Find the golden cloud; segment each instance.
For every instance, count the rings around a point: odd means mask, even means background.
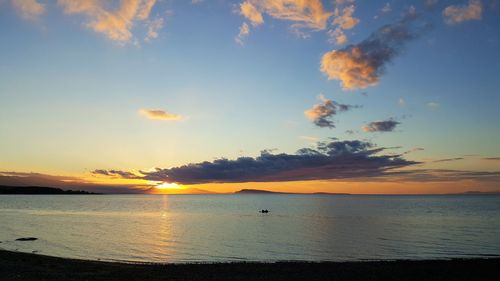
[[[236,37],[235,40],[238,44],[243,45],[244,43],[243,41],[245,37],[249,35],[250,31],[249,25],[247,23],[243,23],[240,27],[240,29],[239,33]]]
[[[240,13],[249,20],[254,26],[259,25],[264,23],[264,21],[262,15],[257,9],[254,5],[247,1],[244,1],[240,6]]]
[[[328,33],[327,33],[330,38],[329,37],[329,42],[334,43],[338,45],[342,45],[347,43],[348,42],[348,38],[347,37],[341,28],[335,28],[337,29],[329,30]]]
[[[426,26],[417,25],[412,23],[417,19],[415,8],[410,8],[407,14],[399,21],[395,23],[383,26],[374,32],[367,38],[359,43],[347,46],[341,49],[329,51],[323,55],[320,64],[320,70],[326,75],[329,80],[339,80],[343,89],[347,90],[360,89],[366,88],[377,84],[381,75],[385,72],[385,68],[386,64],[399,55],[407,42],[416,38],[426,30]]]
[[[320,0],[247,0],[240,5],[240,12],[255,25],[263,23],[262,13],[265,13],[274,18],[298,22],[294,27],[305,27],[318,30],[322,30],[326,28],[328,19],[333,15],[333,13],[325,10]]]
[[[366,56],[361,48],[357,47],[344,50],[335,50],[325,53],[322,58],[320,68],[322,72],[326,74],[329,80],[341,80],[342,88],[348,90],[352,89],[365,88],[377,84],[378,80],[377,70],[370,60],[365,59]]]
[[[482,4],[480,0],[470,0],[468,4],[464,6],[458,5],[452,5],[445,8],[443,12],[443,15],[447,24],[458,24],[466,21],[473,20],[480,20],[482,13]]]
[[[341,10],[337,8],[334,13],[335,17],[333,24],[337,25],[341,28],[345,30],[354,28],[359,22],[359,19],[353,17],[353,12],[354,14],[355,9],[354,5],[349,5],[351,6],[346,7]]]
[[[132,29],[136,20],[144,21],[148,20],[151,11],[157,0],[125,0],[121,1],[117,9],[112,10],[103,2],[95,0],[58,0],[58,3],[63,9],[66,14],[84,14],[89,20],[87,26],[99,33],[103,34],[111,40],[123,43],[130,41],[133,38]],[[146,38],[154,38],[158,37],[157,30],[163,26],[154,21],[156,25],[152,25],[154,29],[149,28]]]
[[[31,20],[35,19],[39,16],[45,12],[45,5],[40,3],[35,0],[12,0],[11,2],[16,11],[20,14],[23,18]]]
[[[148,118],[149,119],[157,120],[170,121],[177,121],[182,119],[182,115],[172,114],[162,110],[146,109],[141,109],[139,112],[144,116]]]

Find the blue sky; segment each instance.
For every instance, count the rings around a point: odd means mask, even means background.
[[[311,1],[311,5],[320,3],[324,12],[341,11],[329,19],[325,28],[294,27],[300,20],[287,18],[266,6],[268,1],[247,1],[262,13],[264,24],[255,24],[240,8],[244,1],[150,1],[153,5],[146,20],[131,19],[130,38],[117,40],[106,33],[96,31],[92,25],[96,11],[69,12],[63,1],[30,1],[42,6],[42,11],[4,0],[0,2],[0,100],[0,171],[34,172],[63,175],[87,175],[95,169],[139,170],[156,167],[167,168],[225,157],[231,159],[241,156],[257,157],[262,149],[276,149],[276,153],[292,153],[303,147],[314,146],[313,142],[333,137],[343,140],[357,139],[371,142],[381,147],[401,147],[396,153],[418,148],[425,149],[405,156],[409,160],[428,162],[474,154],[474,158],[444,163],[438,168],[498,171],[499,162],[479,160],[500,156],[499,98],[500,80],[500,4],[496,1],[440,1],[429,7],[422,1]],[[399,22],[412,8],[418,13],[418,21],[430,25],[416,39],[405,41],[399,53],[385,64],[376,84],[346,91],[338,80],[329,80],[319,66],[325,53],[360,43],[384,25]],[[305,117],[304,112],[320,102],[319,95],[341,104],[361,106],[329,117],[335,121],[335,128],[320,128]],[[334,30],[333,20],[340,17],[345,7],[354,7],[351,17],[359,21],[354,27],[342,30],[348,39],[346,44],[329,43],[328,30]],[[394,120],[400,123],[393,130],[385,132],[364,132],[361,128],[372,121]],[[181,120],[151,120],[140,114],[141,109],[155,109],[182,116]],[[98,2],[88,1],[111,14],[130,1]],[[159,18],[163,23],[155,38],[145,39],[148,29]],[[251,30],[238,44],[235,39],[242,23],[247,23]],[[475,5],[481,5],[480,14],[466,14]],[[444,11],[451,6],[456,7],[455,14],[446,16]],[[457,22],[447,23],[452,16],[458,18]],[[382,10],[389,3],[390,9]]]

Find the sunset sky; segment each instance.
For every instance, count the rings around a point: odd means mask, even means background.
[[[417,0],[413,1],[297,0],[157,0],[133,0],[111,1],[85,0],[0,0],[0,185],[38,185],[109,192],[175,192],[179,190],[226,192],[249,188],[296,192],[401,193],[445,193],[500,190],[500,0]],[[158,184],[165,189],[150,189]]]

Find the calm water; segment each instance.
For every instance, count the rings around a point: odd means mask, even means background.
[[[252,260],[264,261],[281,260],[312,260],[411,259],[500,255],[500,196],[339,196],[317,195],[186,195],[154,196],[147,195],[55,196],[3,195],[0,199],[0,248],[30,252],[37,251],[42,254],[67,257],[93,259],[162,262],[217,261]],[[15,242],[16,238],[29,236],[39,237],[38,241],[26,242]],[[259,214],[258,209],[270,209],[270,214]]]

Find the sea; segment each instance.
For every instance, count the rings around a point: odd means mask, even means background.
[[[266,262],[283,261],[343,261],[491,257],[500,256],[500,195],[437,195],[433,196],[359,195],[236,194],[232,195],[0,195],[0,249],[71,258],[112,261],[170,263],[256,261]],[[35,241],[15,241],[24,237],[36,237]],[[259,213],[263,208],[270,211],[265,214]]]

